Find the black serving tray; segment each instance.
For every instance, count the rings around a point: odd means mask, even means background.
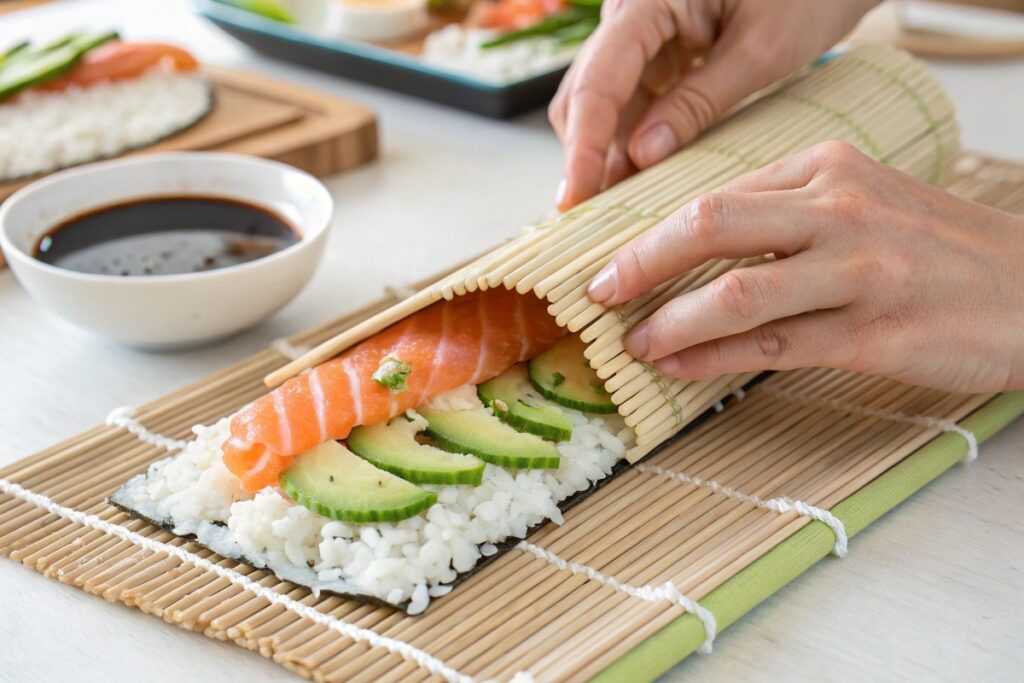
[[[259,52],[284,60],[400,92],[493,118],[507,118],[547,104],[553,96],[566,69],[548,72],[523,80],[499,85],[441,69],[424,63],[412,56],[366,43],[327,38],[238,9],[217,0],[194,0],[196,11],[226,32]]]

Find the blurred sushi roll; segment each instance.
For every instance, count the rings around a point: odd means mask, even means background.
[[[13,180],[117,155],[158,142],[195,124],[213,109],[212,86],[200,72],[197,60],[181,47],[159,43],[122,42],[115,32],[75,33],[40,47],[24,41],[0,53],[0,181]]]

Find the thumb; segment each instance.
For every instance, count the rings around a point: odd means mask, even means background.
[[[724,34],[710,51],[704,64],[683,76],[676,84],[653,102],[631,136],[629,144],[629,155],[638,168],[642,169],[659,162],[690,142],[710,126],[729,109],[756,91],[770,84],[772,78],[766,78],[758,64],[764,59],[748,35],[738,39]]]

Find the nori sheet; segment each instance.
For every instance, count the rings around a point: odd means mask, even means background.
[[[557,506],[564,513],[585,500],[633,465],[624,459],[617,462],[608,476],[591,484],[589,488],[578,492],[561,501]],[[491,556],[482,557],[472,569],[458,574],[455,580],[447,584],[454,589],[494,561],[508,552],[524,539],[512,537],[494,544],[499,550]],[[687,424],[679,433],[661,444],[644,457],[645,460],[652,457],[680,439],[717,413],[712,407]],[[321,593],[392,608],[396,608],[408,614],[409,601],[396,605],[366,594],[352,594],[320,589]],[[169,532],[174,533],[171,525],[153,520],[127,506],[119,504],[108,498],[108,503],[134,517]],[[748,389],[761,382],[772,373],[763,373],[746,384],[743,389]],[[528,528],[527,538],[536,531],[553,522],[547,520]],[[249,559],[242,555],[231,559],[245,562],[255,567]],[[735,398],[731,394],[722,400],[722,404],[727,406]],[[199,544],[193,535],[178,536]],[[431,598],[430,605],[445,596]]]

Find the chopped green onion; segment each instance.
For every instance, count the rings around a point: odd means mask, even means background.
[[[551,38],[563,45],[568,45],[582,42],[595,30],[600,19],[600,0],[576,0],[569,8],[541,19],[537,23],[519,30],[506,33],[482,44],[482,49],[489,49],[524,40],[541,37]]]
[[[386,356],[381,359],[378,369],[372,374],[372,379],[381,385],[397,393],[408,389],[408,383],[407,379],[412,370],[412,366],[409,363],[390,356]]]

